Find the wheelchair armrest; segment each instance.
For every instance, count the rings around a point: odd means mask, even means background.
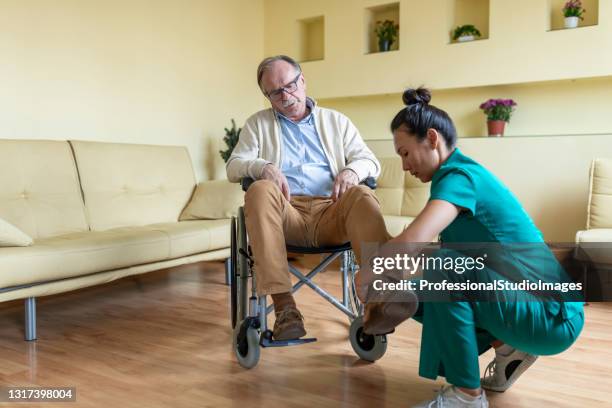
[[[241,179],[240,183],[243,191],[246,192],[252,183],[254,183],[255,180],[254,179],[249,177],[246,177]]]
[[[373,190],[377,189],[377,180],[373,177],[367,177],[367,178],[363,180],[360,184],[366,185],[368,187]],[[241,179],[240,183],[244,192],[246,192],[250,186],[255,180],[249,177],[246,177]]]
[[[367,178],[363,180],[360,184],[363,184],[373,190],[376,190],[377,186],[377,180],[373,177],[367,177]]]

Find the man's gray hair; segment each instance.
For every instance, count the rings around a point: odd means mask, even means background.
[[[297,61],[290,57],[285,55],[277,55],[271,57],[265,58],[259,65],[257,71],[257,82],[259,86],[262,91],[261,82],[263,75],[267,69],[270,65],[277,61],[284,61],[292,65],[297,72],[300,73],[302,72],[301,67]]]

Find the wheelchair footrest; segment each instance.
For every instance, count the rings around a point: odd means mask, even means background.
[[[268,330],[261,334],[260,343],[260,347],[281,347],[298,345],[315,342],[318,339],[314,338],[305,338],[285,340],[272,340],[272,331]]]

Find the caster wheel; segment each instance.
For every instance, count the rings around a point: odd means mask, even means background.
[[[260,357],[259,330],[255,327],[252,326],[250,319],[246,319],[234,329],[233,341],[235,354],[240,365],[245,368],[250,369],[257,365]]]
[[[362,359],[366,361],[373,362],[381,358],[385,354],[387,347],[386,335],[369,335],[365,333],[364,334],[362,317],[358,317],[352,321],[349,331],[349,336],[351,345],[356,354]]]

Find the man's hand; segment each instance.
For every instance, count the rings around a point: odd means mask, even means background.
[[[280,189],[284,197],[290,202],[290,191],[287,179],[277,167],[270,163],[265,165],[261,174],[261,179],[265,179],[271,181],[277,185]]]
[[[336,178],[332,189],[332,193],[331,197],[333,201],[337,201],[342,195],[347,190],[351,187],[359,184],[358,176],[353,170],[345,169],[339,173]]]

